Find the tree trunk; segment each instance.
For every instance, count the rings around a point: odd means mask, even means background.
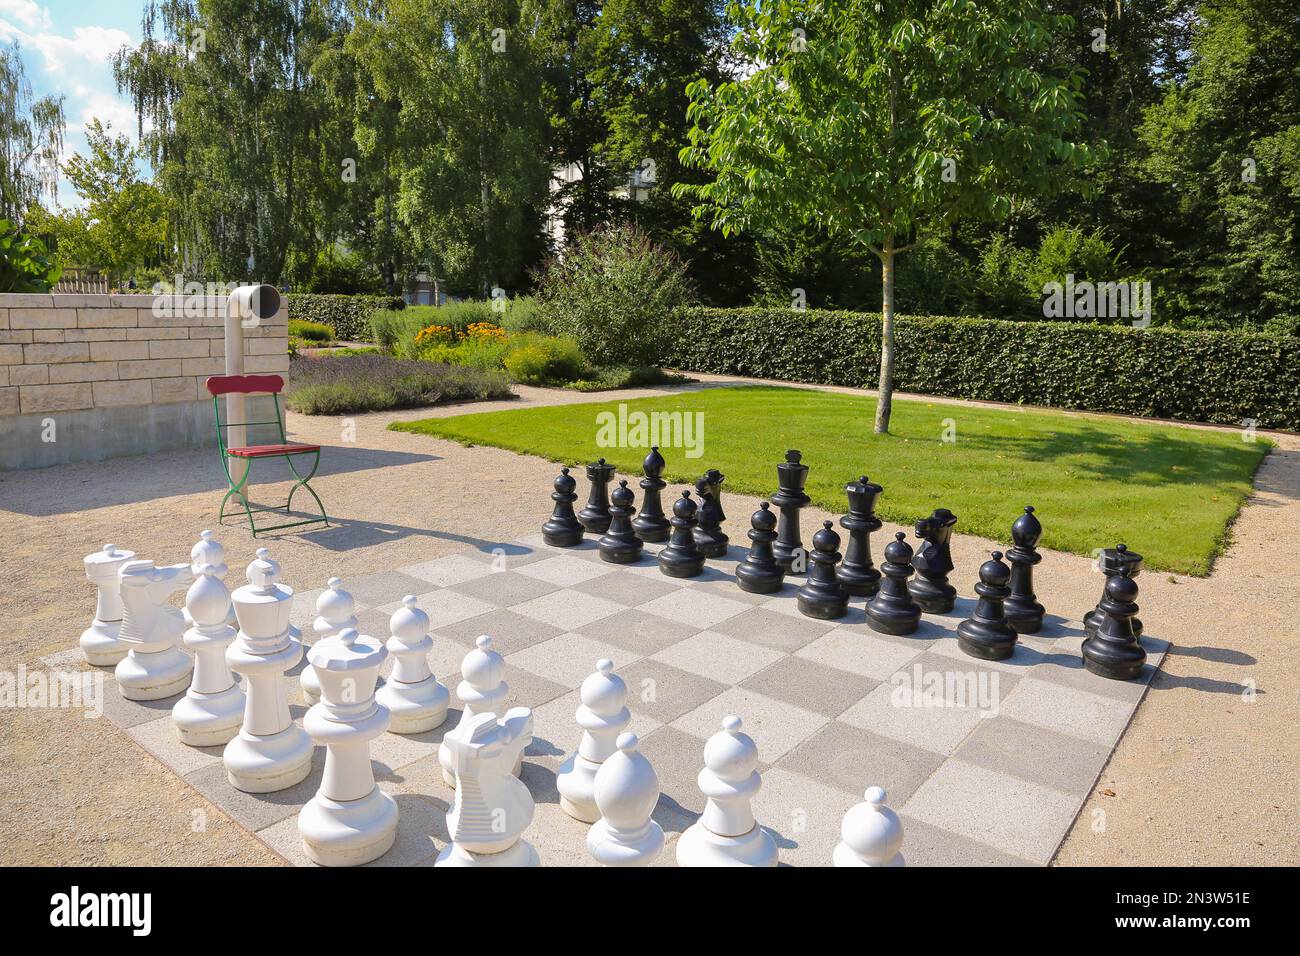
[[[881,358],[877,405],[874,428],[875,434],[888,434],[892,407],[894,356],[894,236],[887,236],[881,250],[883,297],[882,316]]]

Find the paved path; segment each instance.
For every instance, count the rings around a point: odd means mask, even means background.
[[[1300,436],[1277,436],[1279,448],[1264,461],[1254,495],[1234,528],[1234,543],[1209,579],[1144,574],[1141,616],[1154,634],[1175,644],[1057,858],[1062,864],[1300,863],[1296,833],[1300,648],[1293,617],[1300,572],[1289,544],[1300,534]],[[306,591],[334,574],[357,577],[527,535],[544,514],[554,466],[544,460],[384,430],[390,421],[533,404],[577,404],[610,397],[520,387],[520,401],[354,417],[355,441],[346,442],[342,420],[289,417],[294,437],[332,445],[315,485],[338,521],[336,527],[268,539],[287,581]],[[0,710],[0,770],[7,784],[0,810],[0,841],[4,863],[267,863],[279,860],[110,725],[68,710]],[[177,453],[0,475],[0,591],[11,626],[0,649],[0,668],[39,667],[41,657],[68,649],[85,623],[91,595],[80,569],[80,557],[108,540],[171,563],[185,558],[197,531],[210,525],[223,488],[214,452]],[[1072,609],[1095,603],[1099,581],[1086,558],[1049,552],[1041,569],[1041,597]],[[959,566],[972,567],[993,543],[960,535],[953,547]],[[224,532],[234,576],[252,549],[251,538],[233,528]],[[754,500],[733,495],[728,532],[737,539]],[[660,393],[648,389],[618,393],[622,399]],[[706,386],[724,381],[716,376],[699,376]]]

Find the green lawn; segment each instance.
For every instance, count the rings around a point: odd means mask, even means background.
[[[873,435],[874,398],[777,387],[732,387],[694,391],[660,398],[503,411],[393,424],[390,428],[444,437],[466,444],[492,445],[573,465],[604,457],[625,473],[638,474],[646,447],[598,445],[601,412],[661,412],[702,413],[702,455],[688,459],[683,448],[663,447],[671,493],[712,466],[723,471],[729,491],[767,496],[776,490],[776,466],[788,448],[799,448],[811,470],[806,491],[817,505],[841,514],[846,506],[843,484],[864,473],[885,487],[877,511],[885,519],[908,524],[937,507],[948,507],[959,516],[958,530],[1008,542],[1010,526],[1025,504],[1033,504],[1045,528],[1042,546],[1082,554],[1123,541],[1145,556],[1150,568],[1204,575],[1226,541],[1227,529],[1251,487],[1252,476],[1269,445],[1264,439],[1246,443],[1238,433],[1128,422],[1117,419],[1052,411],[987,409],[914,401],[895,401],[891,436]],[[547,512],[546,488],[537,488],[539,523]],[[956,431],[956,442],[941,441],[946,425]]]

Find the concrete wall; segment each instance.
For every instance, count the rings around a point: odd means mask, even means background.
[[[0,295],[0,470],[33,467],[216,444],[211,400],[203,385],[207,376],[224,373],[224,297],[192,297],[182,300],[150,295],[21,295]],[[246,373],[278,373],[287,377],[287,304],[274,318],[243,331]]]

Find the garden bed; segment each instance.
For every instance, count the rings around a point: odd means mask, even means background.
[[[286,403],[291,410],[308,415],[326,415],[429,406],[451,402],[479,401],[513,397],[505,374],[476,368],[413,360],[402,360],[380,354],[354,353],[345,355],[299,356],[291,361]]]

